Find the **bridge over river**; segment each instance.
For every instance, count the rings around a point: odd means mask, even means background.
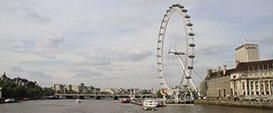
[[[72,98],[82,98],[80,99],[89,98],[95,98],[97,99],[109,97],[114,99],[123,98],[129,98],[132,96],[129,94],[55,94],[55,96],[61,97],[65,97],[69,99]],[[151,94],[138,94],[133,96],[136,98],[151,98],[155,95]]]

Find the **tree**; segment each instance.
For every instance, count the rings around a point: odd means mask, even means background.
[[[13,87],[15,95],[13,96],[18,97],[26,97],[26,88],[22,86],[17,85],[14,89]]]
[[[160,89],[157,93],[157,97],[159,98],[163,98],[163,96],[160,91],[161,91]]]
[[[24,86],[17,85],[13,83],[9,82],[6,82],[0,81],[0,87],[2,87],[2,93],[3,93],[2,97],[5,98],[19,98],[30,97],[34,97],[43,96],[44,94],[44,93],[41,87],[37,86],[36,86],[33,88],[27,88]]]
[[[51,89],[45,89],[43,92],[43,96],[49,96],[55,94],[55,91]]]

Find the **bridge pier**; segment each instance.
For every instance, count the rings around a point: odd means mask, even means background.
[[[114,96],[113,100],[114,98],[114,100],[118,100],[119,97],[118,96]]]
[[[101,100],[101,96],[96,96],[95,99],[97,100]]]

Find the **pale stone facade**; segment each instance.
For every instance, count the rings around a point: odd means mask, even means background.
[[[222,71],[220,67],[218,67],[218,71],[216,71],[212,72],[212,70],[208,70],[208,74],[203,82],[201,83],[200,88],[200,92],[201,96],[207,97],[210,98],[225,98],[230,97],[231,93],[230,84],[230,73],[235,70],[231,69],[232,70],[226,70],[226,66],[225,65]]]
[[[224,76],[226,77],[223,77],[215,79],[208,80],[208,86],[207,95],[210,97],[229,97],[230,95],[230,84],[229,86],[230,81],[229,76]]]
[[[232,73],[230,77],[230,84],[232,91],[232,95],[239,98],[246,99],[273,99],[272,95],[273,79],[273,60],[269,60],[265,61],[253,62],[243,63],[239,64],[236,72]]]

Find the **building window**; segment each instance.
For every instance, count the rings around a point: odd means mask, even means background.
[[[249,95],[250,91],[249,85],[250,81],[247,81],[247,88],[246,86],[247,91],[247,95]]]
[[[247,94],[248,95],[250,95],[250,91],[248,89]]]
[[[224,88],[223,92],[224,90],[224,97],[226,97],[226,92]]]
[[[262,80],[260,83],[261,88],[260,86],[261,95],[264,95],[264,82]]]
[[[271,80],[269,84],[270,84],[269,88],[270,87],[269,89],[271,89],[271,95],[273,95],[273,80]]]
[[[259,88],[258,81],[255,82],[256,90],[256,95],[259,95]]]
[[[252,80],[251,85],[251,90],[255,89],[254,88],[254,82]]]
[[[233,89],[231,89],[231,97],[233,97]]]
[[[266,81],[264,82],[265,84],[265,88],[266,92],[264,93],[267,95],[269,95],[269,87],[268,83],[270,82]]]
[[[245,90],[245,82],[242,82],[243,90]]]

